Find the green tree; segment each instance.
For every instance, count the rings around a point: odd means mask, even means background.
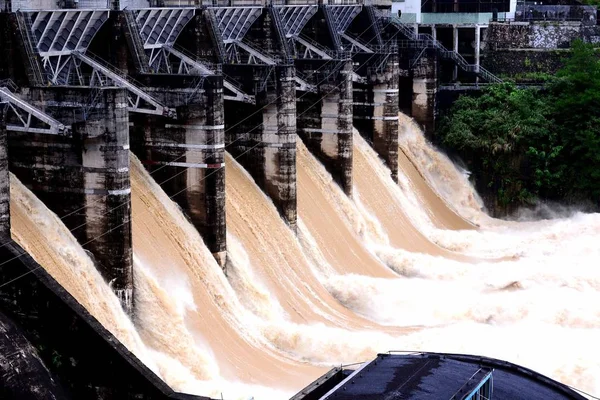
[[[549,135],[551,124],[548,118],[549,108],[537,90],[518,90],[512,82],[487,87],[479,97],[461,97],[454,105],[449,116],[442,121],[440,132],[444,146],[457,150],[486,180],[487,187],[498,194],[498,202],[504,206],[516,202],[525,202],[539,191],[537,186],[531,183],[533,177],[524,176],[521,171],[527,167],[529,154],[534,169],[542,168],[545,173],[540,179],[553,179],[558,172],[552,171],[552,164],[547,162],[560,150],[547,148],[544,144]]]
[[[544,90],[520,89],[509,83],[492,85],[476,97],[463,96],[458,99],[442,122],[438,132],[443,145],[460,154],[472,167],[478,186],[494,194],[497,204],[504,207],[522,204],[534,197],[558,200],[591,200],[600,206],[600,61],[596,46],[575,41],[563,67],[554,78],[548,81]]]
[[[555,124],[555,130],[563,145],[565,153],[562,159],[568,180],[571,184],[567,194],[572,195],[582,194],[589,197],[598,204],[600,197],[600,63],[595,46],[577,41],[572,44],[572,52],[565,65],[557,74],[558,79],[550,86],[548,102],[552,105]]]

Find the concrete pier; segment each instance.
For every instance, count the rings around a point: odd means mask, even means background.
[[[151,174],[153,178],[181,208],[202,236],[206,244],[222,267],[226,263],[225,196],[224,141],[223,81],[221,76],[209,76],[202,78],[202,88],[195,91],[188,89],[187,96],[182,88],[193,86],[191,82],[200,77],[176,75],[168,79],[175,86],[169,89],[156,87],[150,90],[154,96],[164,102],[175,105],[177,119],[160,116],[135,113],[131,115],[132,122],[130,130],[131,134],[132,149]],[[189,104],[183,104],[182,99],[189,99]]]
[[[272,72],[264,81],[264,89],[256,93],[256,105],[225,101],[226,127],[225,139],[227,149],[252,176],[259,186],[273,201],[282,217],[291,228],[295,230],[297,220],[296,201],[296,103],[295,68],[290,65],[277,65],[270,68]],[[264,71],[265,67],[255,67]],[[248,70],[253,67],[242,67]],[[262,76],[257,70],[256,75]]]
[[[319,65],[311,65],[311,70],[319,70],[319,74],[314,74],[309,81],[317,87],[316,93],[307,93],[298,98],[297,104],[298,110],[298,134],[308,148],[324,165],[347,195],[352,195],[352,94],[353,84],[351,76],[352,72],[352,65],[350,60],[342,61],[335,60],[324,67],[324,63],[320,60]],[[307,66],[315,63],[304,62],[304,67],[308,70]]]
[[[423,127],[426,134],[430,136],[434,134],[435,130],[436,111],[436,97],[438,84],[437,80],[438,56],[433,50],[426,50],[424,54],[418,59],[413,67],[413,91],[412,114],[413,118]]]
[[[42,134],[30,132],[11,132],[8,139],[9,151],[11,155],[9,162],[11,171],[47,205],[62,220],[82,245],[94,256],[97,267],[118,297],[127,313],[134,314],[131,236],[128,114],[125,90],[114,88],[31,88],[30,93],[30,103],[60,120],[72,125],[72,136]]]
[[[7,138],[6,125],[5,121],[7,104],[0,102],[0,241],[10,238],[10,187],[8,163],[8,155]]]
[[[375,150],[384,160],[391,171],[392,177],[396,183],[398,179],[398,123],[399,101],[399,66],[397,48],[392,48],[384,53],[374,57],[365,72],[367,83],[356,83],[354,90],[354,124],[362,135],[370,142]]]

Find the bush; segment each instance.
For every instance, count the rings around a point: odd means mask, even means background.
[[[461,96],[441,123],[439,135],[443,145],[459,153],[473,168],[481,186],[486,186],[494,193],[499,204],[504,206],[524,204],[536,197],[557,200],[584,198],[600,205],[600,64],[594,46],[578,41],[573,44],[570,56],[554,79],[549,79],[544,90],[517,88],[513,83],[503,83],[490,86],[478,97]]]

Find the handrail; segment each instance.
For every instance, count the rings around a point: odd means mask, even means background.
[[[132,43],[131,45],[135,54],[136,66],[140,72],[144,73],[148,71],[149,63],[144,48],[144,44],[140,34],[141,30],[132,10],[125,8],[123,11],[126,20],[127,26]]]
[[[332,59],[335,58],[335,51],[327,48],[324,46],[318,43],[312,39],[302,34],[300,34],[293,38],[301,43],[303,41],[307,43],[318,51],[323,53]]]
[[[323,8],[326,17],[325,19],[336,48],[336,50],[341,51],[342,47],[342,44],[336,27],[334,26],[333,22],[334,20],[332,12],[331,14],[331,10],[326,4]]]
[[[285,29],[282,22],[281,17],[277,10],[276,11],[272,5],[268,7],[270,13],[276,29],[276,34],[281,44],[283,51],[286,56],[287,60],[286,59],[287,64],[293,64],[293,59],[291,56],[291,54],[286,37]]]
[[[11,92],[7,87],[0,87],[0,100],[7,102],[33,116],[49,126],[49,129],[31,128],[29,124],[30,122],[28,117],[27,122],[19,117],[23,123],[23,127],[14,128],[12,129],[28,132],[36,132],[50,134],[69,134],[69,128],[44,112],[30,104]]]
[[[384,27],[380,17],[375,12],[374,8],[371,4],[371,1],[365,0],[364,4],[368,14],[375,26],[374,30],[376,39],[378,45],[383,45],[383,38],[381,37],[381,33],[384,29]]]
[[[421,49],[426,48],[434,48],[441,54],[443,58],[449,58],[456,62],[462,69],[468,72],[473,72],[479,75],[489,82],[498,83],[504,82],[502,80],[480,65],[475,64],[471,64],[461,55],[457,52],[446,48],[441,42],[435,39],[430,34],[419,34],[402,22],[397,16],[392,16],[391,19],[393,24],[401,30],[409,40],[407,41],[399,41],[399,46],[407,46],[404,48],[417,48]],[[418,58],[414,61],[414,62],[418,61]],[[420,57],[423,52],[421,52]]]
[[[223,63],[227,55],[225,48],[223,44],[222,37],[218,27],[218,23],[216,18],[215,11],[209,8],[204,11],[205,15],[207,15],[207,22],[212,33],[213,41],[218,51],[217,50],[219,62]]]
[[[23,46],[27,55],[31,69],[30,79],[32,84],[37,85],[44,84],[44,71],[42,70],[37,57],[37,41],[34,33],[29,15],[18,10],[16,14],[16,19],[19,31],[24,35],[24,44]]]
[[[172,118],[176,118],[176,111],[165,106],[146,92],[146,88],[141,85],[134,84],[128,75],[121,71],[98,59],[94,59],[90,54],[85,54],[75,51],[71,54],[83,62],[89,65],[93,68],[99,71],[104,75],[111,79],[117,86],[125,88],[130,92],[154,107],[163,115],[168,116]]]

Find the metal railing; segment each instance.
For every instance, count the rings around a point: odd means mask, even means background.
[[[297,37],[302,40],[306,42],[319,51],[325,54],[331,58],[336,58],[337,51],[335,51],[324,46],[312,39],[300,33]]]
[[[5,87],[12,92],[16,92],[18,90],[18,86],[10,79],[3,79],[5,80],[0,80],[0,87]]]
[[[290,65],[293,64],[293,60],[290,54],[290,50],[288,47],[288,42],[286,38],[286,33],[285,28],[281,19],[279,12],[271,6],[269,10],[276,29],[276,34],[278,37],[286,55],[286,59],[285,62]]]
[[[371,2],[367,3],[365,0],[365,7],[369,16],[369,18],[373,21],[374,25],[374,29],[376,40],[378,44],[382,44],[383,42],[381,35],[384,29],[382,18],[376,13],[373,6],[371,6]]]
[[[494,83],[501,83],[502,79],[499,78],[486,69],[479,65],[475,64],[471,64],[461,55],[457,52],[448,49],[439,41],[435,39],[430,34],[419,34],[415,32],[413,28],[408,26],[402,22],[398,17],[392,16],[392,23],[410,40],[404,41],[399,41],[398,44],[401,48],[408,48],[421,49],[432,48],[437,50],[440,55],[444,58],[453,60],[462,69],[468,72],[473,72],[487,81]],[[425,52],[421,51],[419,57]],[[413,63],[419,60],[417,58]]]
[[[332,38],[334,42],[334,45],[337,50],[341,50],[342,48],[342,44],[339,36],[337,31],[337,27],[334,24],[335,19],[334,18],[330,8],[324,5],[323,10],[326,15],[325,19],[329,29],[331,33]]]
[[[219,30],[218,26],[218,22],[216,18],[214,10],[209,9],[204,11],[208,17],[207,22],[212,33],[213,38],[214,38],[213,42],[217,48],[217,56],[220,63],[223,63],[227,55],[224,45],[223,45],[221,32]]]
[[[24,41],[23,46],[25,50],[27,58],[28,58],[30,67],[29,79],[33,85],[44,85],[46,75],[44,70],[43,70],[39,61],[39,54],[36,47],[37,45],[37,41],[32,27],[32,23],[29,14],[18,11],[16,14],[16,19],[19,30],[23,36]]]
[[[144,44],[142,40],[141,33],[140,35],[141,30],[138,23],[133,11],[128,9],[124,9],[123,12],[127,25],[127,27],[132,43],[133,50],[135,54],[136,63],[136,67],[142,72],[148,72],[149,63],[144,48]]]

